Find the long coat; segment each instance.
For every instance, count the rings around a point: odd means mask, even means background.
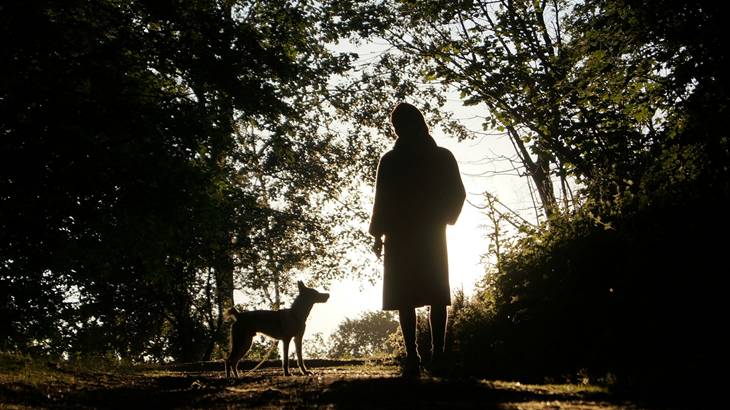
[[[437,146],[432,137],[428,136],[421,141],[410,142],[398,139],[393,149],[382,157],[378,166],[375,199],[369,232],[375,237],[385,236],[383,310],[392,310],[429,305],[450,305],[450,295],[446,233],[446,225],[455,223],[461,211],[465,197],[465,193],[455,158],[449,150]]]

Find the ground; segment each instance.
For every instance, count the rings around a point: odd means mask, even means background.
[[[296,368],[294,375],[285,378],[275,362],[269,362],[263,368],[242,376],[238,381],[224,379],[222,362],[208,362],[161,366],[83,366],[4,354],[0,363],[0,408],[262,408],[436,408],[553,409],[641,409],[637,405],[611,396],[605,389],[597,386],[564,384],[530,385],[513,382],[472,379],[447,379],[425,376],[416,381],[399,378],[397,366],[391,364],[360,361],[309,361],[313,376],[301,376]],[[240,368],[252,368],[256,363],[242,362]]]

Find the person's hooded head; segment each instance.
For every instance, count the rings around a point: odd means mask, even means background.
[[[416,107],[408,103],[401,102],[392,110],[390,117],[395,132],[399,140],[404,140],[409,142],[413,142],[428,139],[429,132],[428,127],[422,114]]]

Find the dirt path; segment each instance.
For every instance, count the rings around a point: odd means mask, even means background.
[[[297,376],[284,377],[274,363],[236,381],[224,380],[221,363],[201,363],[154,368],[93,371],[65,368],[54,363],[4,364],[0,370],[0,407],[21,408],[49,407],[54,408],[262,408],[421,408],[572,409],[640,409],[633,404],[615,400],[603,389],[593,386],[559,385],[525,385],[517,383],[469,379],[451,380],[428,377],[410,381],[399,378],[395,366],[372,364],[356,361],[346,362],[320,361],[309,364],[314,376]],[[254,364],[243,363],[243,369]]]

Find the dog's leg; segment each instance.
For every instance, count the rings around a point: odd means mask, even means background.
[[[291,339],[289,338],[284,338],[283,340],[282,338],[283,346],[283,351],[282,364],[285,377],[290,375],[289,368],[289,346]]]
[[[295,344],[297,357],[298,361],[298,365],[301,371],[305,375],[310,375],[312,374],[306,367],[303,361],[302,348],[302,340],[303,336],[301,335],[299,336],[295,336]]]
[[[232,339],[232,343],[231,350],[227,359],[226,360],[226,377],[229,378],[229,372],[232,370],[236,380],[239,376],[237,368],[238,363],[241,359],[249,350],[252,344],[254,335],[245,335],[242,337]]]
[[[232,340],[230,348],[229,353],[225,359],[224,360],[224,366],[226,375],[226,379],[230,378],[230,374],[232,370],[235,370],[235,364],[233,361],[234,355],[236,351],[236,345],[235,345]]]

